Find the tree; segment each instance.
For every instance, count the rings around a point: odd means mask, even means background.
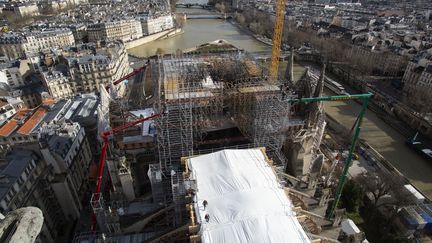
[[[341,196],[340,206],[344,208],[349,212],[355,213],[358,212],[358,207],[359,209],[360,202],[362,195],[362,190],[353,180],[349,180],[345,185]]]
[[[176,9],[176,6],[177,0],[169,0],[171,11],[174,13]]]
[[[394,221],[397,217],[398,211],[401,207],[411,205],[415,202],[413,197],[404,186],[404,179],[400,176],[388,172],[370,173],[363,173],[355,178],[356,183],[363,189],[364,193],[371,196],[371,204],[362,210],[365,222],[363,225],[368,238],[375,242],[388,242],[388,239],[392,238],[398,232],[392,232]]]
[[[383,207],[395,203],[395,200],[382,200],[384,196],[392,196],[397,197],[396,193],[397,194],[404,190],[404,185],[403,180],[401,177],[393,175],[387,172],[378,173],[368,172],[364,172],[355,178],[355,180],[365,193],[372,196],[372,204],[374,208]]]
[[[239,14],[236,15],[236,19],[239,24],[243,26],[245,24],[245,20],[246,20],[244,16],[243,15],[239,13]]]
[[[176,23],[177,27],[182,28],[185,26],[186,22],[185,15],[183,14],[176,14]]]
[[[257,34],[262,35],[265,33],[265,29],[264,26],[259,23],[255,22],[250,24],[250,28],[253,32]]]
[[[159,55],[164,55],[165,54],[165,50],[162,48],[157,48],[156,53],[154,54]]]
[[[224,13],[226,8],[224,3],[216,3],[215,8],[220,12]]]

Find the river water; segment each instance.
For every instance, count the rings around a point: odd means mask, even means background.
[[[181,50],[192,48],[205,43],[220,39],[223,39],[231,43],[236,46],[249,52],[253,52],[270,50],[270,47],[258,41],[251,36],[247,35],[246,32],[240,29],[227,21],[218,19],[191,19],[186,22],[184,29],[184,33],[170,38],[145,44],[131,49],[128,52],[136,56],[143,57],[154,55],[158,47],[165,50],[165,53],[174,53],[178,49],[183,49]],[[209,11],[198,9],[194,9],[179,9],[176,11],[181,13],[185,12],[186,14],[196,12],[209,13]]]
[[[365,118],[361,135],[362,137],[388,160],[428,197],[432,199],[432,165],[405,146],[404,142],[405,138],[375,115],[372,111],[368,111]],[[147,56],[154,55],[158,47],[162,48],[168,53],[172,53],[179,49],[186,49],[195,47],[201,44],[219,39],[224,39],[240,48],[250,52],[259,51],[270,50],[270,47],[256,40],[244,31],[226,21],[215,19],[210,19],[206,20],[188,20],[184,29],[184,33],[180,35],[167,39],[143,45],[128,51],[137,56]],[[361,108],[357,103],[348,101],[348,102],[339,101],[337,102],[325,102],[325,108],[326,112],[346,127],[351,128]],[[208,13],[207,11],[198,9],[180,9],[176,12],[187,12],[185,13],[199,12]],[[325,95],[332,95],[330,92]]]

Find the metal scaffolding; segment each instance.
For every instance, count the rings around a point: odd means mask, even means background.
[[[230,122],[236,125],[245,136],[258,146],[265,146],[271,151],[280,151],[285,138],[283,132],[289,125],[290,104],[284,100],[280,87],[275,84],[271,84],[263,77],[250,77],[250,73],[254,74],[259,73],[253,65],[251,60],[244,60],[235,55],[228,57],[204,57],[196,58],[182,55],[160,60],[159,102],[155,108],[158,112],[165,111],[165,115],[156,121],[158,136],[158,145],[160,166],[164,171],[169,171],[179,163],[181,156],[190,156],[194,154],[194,144],[203,139],[208,131],[217,129]],[[283,164],[284,160],[279,153],[278,160]]]
[[[156,120],[159,165],[151,165],[149,174],[152,182],[153,196],[154,200],[159,203],[182,205],[185,192],[182,188],[180,164],[181,157],[192,156],[200,153],[198,145],[206,136],[208,132],[220,130],[230,126],[237,127],[245,138],[249,138],[245,146],[266,147],[270,157],[279,165],[285,165],[285,158],[281,151],[289,125],[298,126],[298,121],[290,125],[290,115],[291,106],[278,84],[268,82],[258,64],[244,55],[194,57],[181,54],[159,60],[159,67],[158,102],[154,107],[157,112],[164,112],[164,115]],[[223,149],[226,145],[222,139],[220,144],[211,150]]]

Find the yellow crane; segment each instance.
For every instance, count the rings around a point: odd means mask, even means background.
[[[271,62],[269,70],[269,76],[271,81],[275,82],[278,78],[278,74],[279,60],[281,52],[281,42],[283,29],[283,25],[285,12],[285,0],[275,0],[276,2],[276,15],[274,29],[274,33],[272,43],[272,51]]]

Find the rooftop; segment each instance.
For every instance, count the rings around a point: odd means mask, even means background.
[[[29,135],[40,123],[44,117],[47,112],[46,108],[43,107],[39,107],[31,117],[18,129],[17,133],[24,135]]]
[[[0,175],[4,177],[2,179],[0,182],[0,199],[2,199],[8,192],[11,187],[15,183],[32,160],[35,154],[29,150],[21,149],[18,151],[13,151],[7,155],[4,162],[0,164]]]
[[[0,136],[7,137],[11,135],[15,132],[21,135],[29,135],[33,132],[38,130],[43,124],[59,120],[63,118],[69,120],[78,122],[84,119],[90,118],[95,121],[96,111],[99,102],[97,96],[93,94],[83,94],[72,99],[66,100],[61,100],[55,103],[55,100],[45,100],[41,106],[33,110],[27,109],[23,109],[19,111],[0,128]]]
[[[24,109],[19,111],[4,125],[0,128],[0,136],[6,137],[12,134],[19,126],[19,122],[25,118],[29,111],[29,110]]]
[[[263,149],[232,150],[225,150],[201,156],[187,158],[187,166],[190,171],[190,180],[196,180],[196,192],[194,202],[196,202],[194,206],[198,221],[201,225],[200,234],[203,243],[213,242],[311,242],[297,219],[291,202],[277,178]],[[205,199],[208,203],[207,208],[202,207]],[[211,217],[207,223],[205,219],[207,214]]]
[[[48,146],[51,151],[56,153],[63,158],[65,158],[71,148],[71,146],[77,137],[78,132],[80,131],[81,127],[78,123],[66,122],[59,122],[57,123],[52,123],[48,124],[41,128],[39,134],[42,147]]]

